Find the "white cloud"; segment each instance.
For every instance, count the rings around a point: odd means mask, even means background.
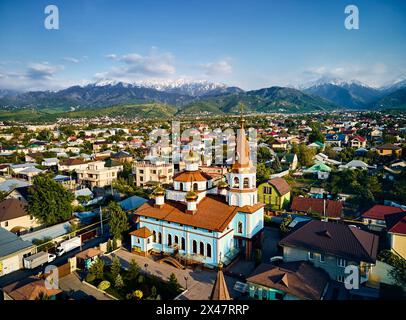
[[[75,64],[80,62],[80,60],[76,58],[70,57],[64,57],[63,60],[71,63],[75,63]]]
[[[232,73],[233,69],[229,58],[228,58],[214,62],[210,62],[202,65],[203,69],[205,70],[205,74],[209,76],[214,76],[228,74]]]
[[[107,59],[116,60],[117,59],[117,55],[115,54],[109,54],[105,56]]]

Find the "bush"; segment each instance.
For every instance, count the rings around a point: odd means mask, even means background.
[[[90,273],[88,273],[86,277],[86,282],[90,283],[94,281],[95,279],[96,278],[94,274]]]
[[[110,282],[105,280],[103,281],[98,285],[98,289],[101,290],[105,291],[106,290],[110,287]]]

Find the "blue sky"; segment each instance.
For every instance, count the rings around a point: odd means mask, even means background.
[[[130,82],[149,80],[175,79],[209,80],[250,89],[279,85],[297,85],[310,82],[322,77],[330,77],[362,81],[374,87],[406,76],[406,1],[400,0],[335,1],[317,0],[287,0],[283,1],[261,0],[200,0],[135,0],[131,1],[115,0],[24,0],[1,0],[0,5],[0,87],[26,90],[57,89],[71,85],[111,79]],[[358,5],[360,20],[360,30],[347,30],[344,26],[345,15],[344,8],[349,4]],[[59,7],[59,30],[47,30],[44,26],[45,14],[44,9],[49,3]]]

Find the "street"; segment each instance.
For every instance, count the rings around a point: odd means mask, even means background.
[[[39,266],[39,267],[32,269],[22,269],[0,277],[0,288],[4,287],[10,284],[28,277],[34,275],[36,275],[43,271],[45,266],[43,267]],[[52,264],[58,266],[65,264],[69,260],[67,259],[72,257],[79,252],[86,249],[97,246],[101,243],[107,241],[108,235],[105,234],[103,237],[94,238],[84,243],[81,247],[71,251],[67,253],[60,257],[57,257]]]

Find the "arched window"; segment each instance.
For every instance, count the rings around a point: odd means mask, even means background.
[[[244,188],[249,188],[249,178],[245,177],[247,178],[244,178],[244,183],[243,184]]]
[[[243,233],[243,225],[241,221],[239,221],[238,224],[238,233]]]
[[[193,190],[196,191],[198,190],[198,183],[194,183],[193,186]]]
[[[185,250],[185,239],[183,236],[181,239],[181,250]]]
[[[183,191],[183,184],[181,181],[179,184],[179,190],[182,191]]]
[[[158,243],[161,244],[162,244],[162,235],[160,231],[158,234]]]
[[[206,253],[207,257],[211,258],[212,255],[211,250],[211,245],[209,244],[207,244],[206,249]]]
[[[168,239],[167,243],[168,241],[168,246],[171,246],[172,244],[172,237],[169,233],[168,235]]]
[[[203,255],[204,257],[204,243],[202,242],[200,242],[200,255]]]
[[[239,186],[239,178],[237,177],[235,177],[233,181],[233,186],[238,188]]]
[[[175,235],[174,242],[177,244],[179,244],[179,241],[178,236]]]
[[[156,242],[157,238],[156,237],[156,231],[153,231],[153,242]]]
[[[197,252],[197,242],[194,240],[193,239],[192,251],[195,255]]]

